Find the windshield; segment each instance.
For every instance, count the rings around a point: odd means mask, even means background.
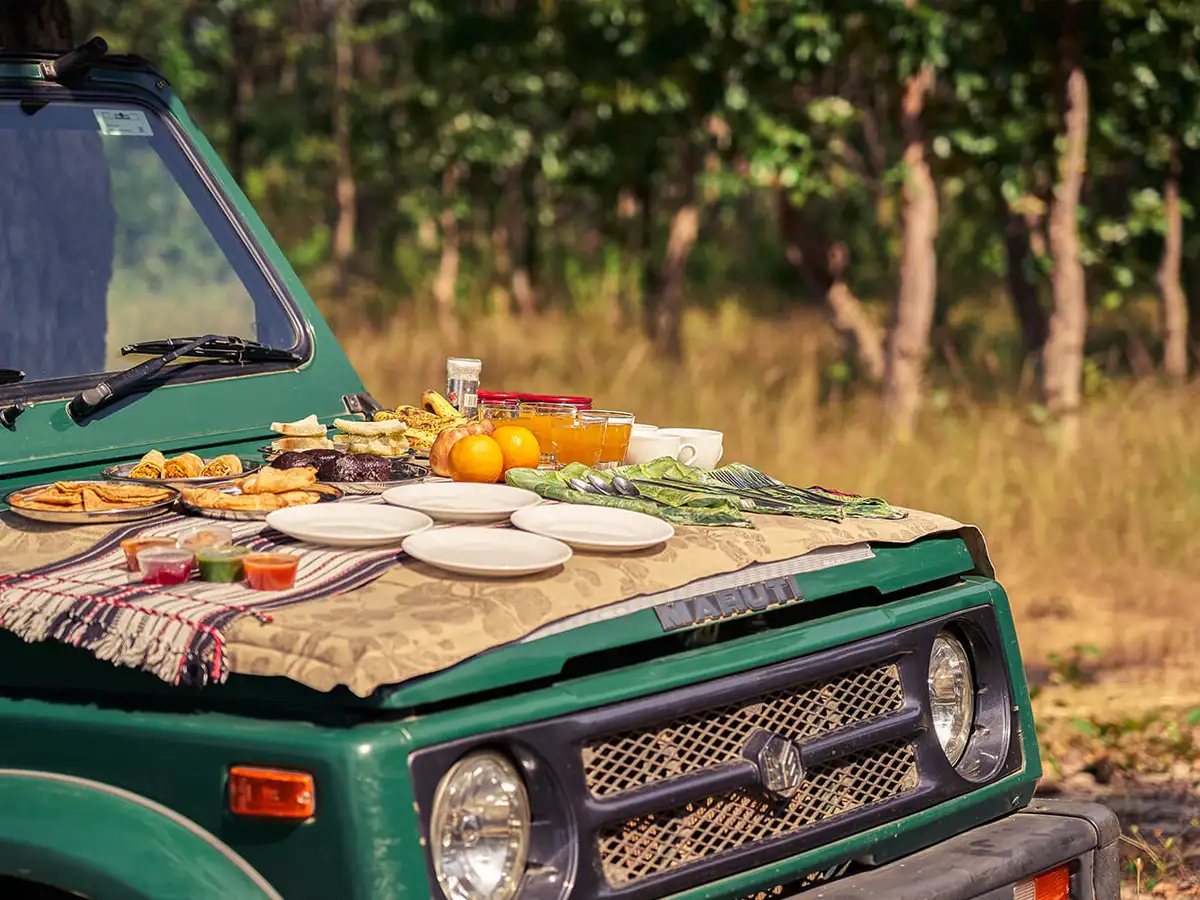
[[[177,335],[230,334],[282,348],[296,348],[300,338],[288,311],[163,119],[150,109],[130,102],[35,101],[0,98],[0,367],[25,370],[26,382],[97,374],[129,366],[119,348],[138,341]]]

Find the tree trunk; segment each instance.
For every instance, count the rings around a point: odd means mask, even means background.
[[[530,215],[535,215],[537,210],[530,210],[525,203],[525,188],[527,161],[511,167],[507,177],[506,192],[506,207],[502,214],[505,218],[504,233],[508,243],[509,273],[512,297],[517,312],[523,316],[533,316],[536,312],[537,300],[525,244],[529,236],[527,222]]]
[[[779,224],[787,258],[797,271],[824,300],[832,325],[856,367],[869,382],[876,385],[882,380],[885,369],[884,345],[880,330],[870,318],[849,286],[846,277],[849,261],[849,250],[843,242],[830,243],[805,225],[801,211],[797,209],[783,190],[778,193]]]
[[[902,196],[902,228],[898,290],[890,339],[888,343],[884,385],[884,404],[893,432],[906,438],[914,427],[921,400],[923,377],[935,307],[937,266],[935,246],[939,215],[937,191],[926,156],[926,146],[921,120],[927,94],[932,87],[932,69],[923,65],[905,84],[901,107],[901,130],[905,145],[904,154],[905,180]]]
[[[0,134],[0,365],[25,370],[30,379],[103,372],[106,367],[107,303],[113,265],[116,227],[108,168],[99,131],[47,132],[17,130]],[[0,3],[0,47],[66,50],[73,46],[70,11],[65,0]],[[16,306],[8,298],[27,298]]]
[[[253,68],[244,64],[231,67],[228,76],[228,95],[230,126],[227,152],[228,166],[231,173],[240,186],[245,188],[246,154],[250,116],[250,107],[253,91]],[[230,41],[235,59],[249,59],[253,51],[253,39],[244,9],[236,7],[230,12],[229,27]]]
[[[453,317],[460,262],[460,244],[459,225],[455,208],[458,185],[463,173],[459,164],[451,164],[443,171],[442,184],[442,195],[443,209],[440,216],[441,234],[441,257],[432,290],[439,318],[443,324],[448,324]]]
[[[0,47],[65,51],[72,48],[74,39],[68,0],[3,0],[0,4]]]
[[[1078,439],[1078,423],[1082,394],[1083,355],[1087,324],[1086,286],[1079,254],[1080,243],[1077,226],[1077,214],[1086,164],[1088,133],[1088,86],[1083,68],[1079,18],[1080,0],[1067,0],[1060,51],[1063,69],[1061,152],[1058,175],[1049,213],[1049,247],[1053,265],[1051,284],[1053,297],[1042,361],[1042,388],[1048,411],[1061,424],[1064,449],[1074,449]]]
[[[695,186],[699,163],[699,151],[690,143],[683,154],[678,179],[678,205],[672,215],[662,265],[658,272],[654,291],[649,300],[650,327],[647,334],[671,360],[682,359],[682,329],[683,301],[686,284],[686,266],[699,232],[700,207]]]
[[[1027,360],[1040,358],[1046,338],[1046,316],[1038,296],[1037,285],[1031,276],[1032,258],[1032,224],[1026,216],[1008,209],[1005,215],[1004,233],[1006,252],[1006,279],[1014,314],[1019,326],[1024,353]]]
[[[348,270],[356,250],[357,216],[357,189],[353,170],[351,150],[350,97],[354,74],[354,60],[353,29],[355,0],[339,0],[336,10],[334,24],[335,65],[334,71],[333,124],[335,151],[335,189],[337,213],[333,239],[333,252],[335,291],[339,296],[344,295],[347,284]]]
[[[1163,252],[1157,274],[1162,316],[1163,364],[1165,374],[1172,382],[1180,383],[1186,380],[1188,372],[1188,300],[1183,289],[1181,277],[1183,246],[1183,222],[1181,209],[1177,152],[1173,150],[1169,171],[1164,187],[1164,212],[1166,223]]]

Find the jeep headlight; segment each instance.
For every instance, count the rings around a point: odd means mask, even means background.
[[[975,689],[970,660],[964,645],[948,631],[942,631],[934,638],[928,670],[928,689],[932,719],[936,735],[943,751],[952,765],[956,765],[966,750],[973,724],[975,709]]]
[[[530,807],[526,787],[515,766],[504,757],[494,752],[475,752],[461,759],[443,776],[435,792],[430,823],[431,851],[436,877],[448,900],[511,900],[520,885],[527,861],[531,824]]]

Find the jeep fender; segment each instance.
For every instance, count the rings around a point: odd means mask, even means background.
[[[59,773],[0,768],[0,873],[72,892],[96,900],[282,900],[278,892],[239,855],[199,825],[176,812],[149,799],[110,785]]]

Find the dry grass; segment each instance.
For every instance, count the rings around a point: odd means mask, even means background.
[[[718,428],[726,433],[726,460],[743,460],[795,483],[816,483],[884,496],[903,505],[935,510],[981,527],[1017,610],[1027,661],[1035,669],[1080,643],[1095,646],[1115,682],[1152,677],[1163,688],[1183,688],[1197,670],[1200,617],[1192,586],[1200,568],[1200,445],[1195,414],[1200,390],[1170,392],[1151,385],[1108,389],[1090,404],[1084,421],[1084,451],[1065,462],[1024,408],[974,404],[960,392],[940,393],[942,410],[928,408],[916,439],[900,446],[881,434],[879,408],[870,396],[829,404],[821,375],[829,354],[823,322],[813,315],[772,322],[754,321],[731,306],[713,315],[692,314],[686,323],[688,358],[678,367],[663,362],[637,332],[601,316],[547,317],[529,323],[501,317],[477,318],[444,331],[418,319],[399,317],[370,329],[330,319],[370,390],[385,403],[414,402],[422,388],[441,386],[446,355],[471,355],[483,358],[485,388],[586,394],[599,406],[632,410],[643,422]]]

